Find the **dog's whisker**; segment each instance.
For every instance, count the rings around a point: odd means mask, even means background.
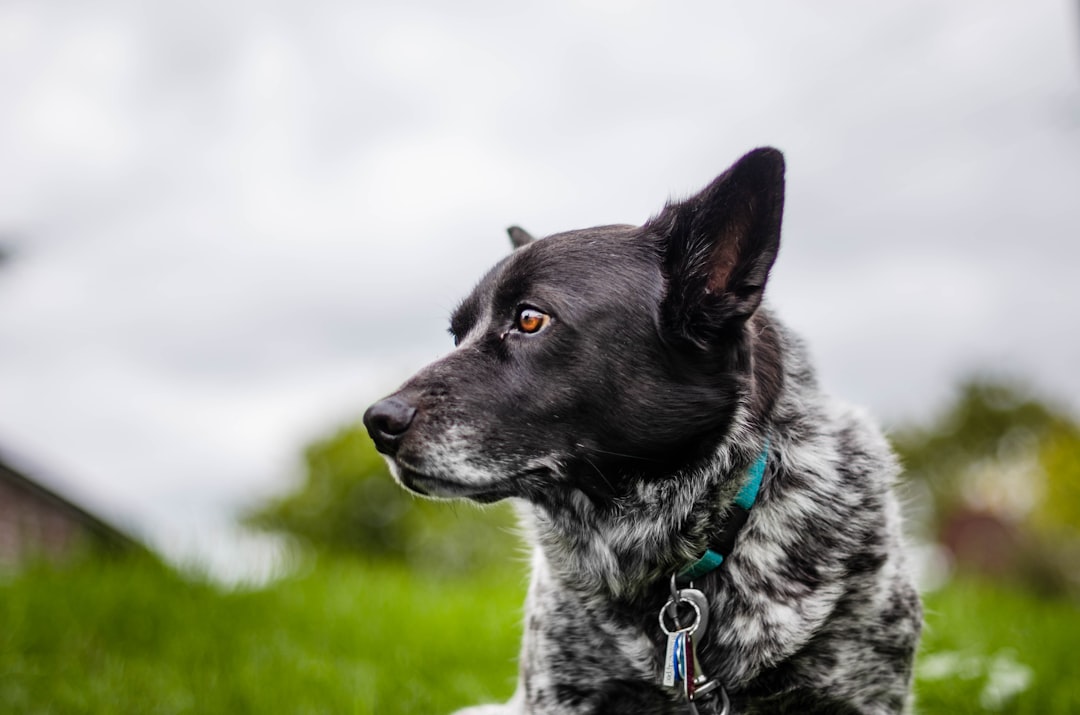
[[[576,445],[582,449],[586,449],[592,452],[641,461],[656,463],[660,463],[660,460],[632,454],[600,449],[596,447],[587,447],[581,444]]]
[[[614,486],[612,483],[599,467],[586,456],[582,454],[582,457],[596,472],[604,482],[612,493],[616,491]]]

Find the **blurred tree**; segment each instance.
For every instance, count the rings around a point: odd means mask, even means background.
[[[516,558],[512,515],[507,505],[481,508],[460,502],[440,502],[414,497],[394,482],[381,456],[375,450],[362,425],[349,425],[305,448],[303,483],[292,493],[269,501],[243,517],[246,523],[257,528],[287,533],[310,547],[339,554],[353,554],[376,558],[406,560],[415,567],[452,572],[469,570],[507,558]]]
[[[1046,492],[1034,515],[1037,526],[1050,530],[1080,532],[1080,431],[1075,424],[1066,424],[1051,430],[1041,442],[1039,452],[1039,462],[1046,476]]]
[[[895,430],[892,439],[905,466],[908,479],[924,486],[933,508],[926,527],[953,552],[957,560],[994,574],[1019,576],[1043,589],[1054,590],[1068,581],[1080,585],[1080,480],[1080,426],[1066,410],[1050,405],[1018,381],[981,377],[962,382],[954,401],[929,424]]]
[[[1040,445],[1052,435],[1076,435],[1077,427],[1066,414],[1033,397],[1031,391],[1017,382],[991,378],[974,378],[961,383],[956,398],[939,416],[925,425],[904,427],[893,432],[893,441],[910,478],[923,481],[934,495],[937,510],[945,510],[967,501],[993,498],[972,484],[981,469],[1033,461],[1037,462]],[[1021,488],[1029,495],[1015,495],[1020,501],[1016,508],[1029,508],[1033,492],[1041,492],[1043,485],[1029,482]],[[1014,508],[1002,504],[1001,509],[1008,510]]]

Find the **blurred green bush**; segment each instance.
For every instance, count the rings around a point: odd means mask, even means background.
[[[1020,381],[978,376],[961,383],[952,402],[926,423],[895,430],[891,437],[906,469],[906,479],[920,490],[910,511],[929,538],[942,542],[952,552],[956,566],[992,576],[1018,579],[1036,590],[1055,593],[1067,590],[1080,594],[1080,425],[1067,409],[1053,404]]]
[[[362,425],[353,423],[305,448],[303,459],[304,479],[296,491],[263,504],[245,516],[244,522],[255,528],[286,533],[313,549],[393,561],[404,561],[416,568],[447,572],[473,571],[483,564],[497,563],[499,559],[516,558],[515,520],[508,504],[480,507],[463,501],[441,502],[412,496],[394,481],[382,457],[375,450]]]

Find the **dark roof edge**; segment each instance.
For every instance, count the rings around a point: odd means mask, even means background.
[[[135,538],[99,518],[36,481],[9,464],[0,455],[0,480],[11,482],[48,502],[62,511],[66,512],[102,540],[105,545],[120,550],[133,550],[146,551],[147,547]]]

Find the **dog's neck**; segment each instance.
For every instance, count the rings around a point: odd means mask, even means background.
[[[762,308],[746,326],[752,348],[751,376],[724,435],[710,455],[695,464],[658,479],[638,480],[628,492],[599,504],[583,491],[571,488],[555,491],[520,506],[523,520],[544,557],[552,576],[562,581],[565,588],[618,601],[632,600],[698,559],[712,536],[723,526],[733,500],[749,478],[748,470],[761,454],[768,439],[770,416],[780,394],[796,376],[786,376],[779,343],[785,341],[785,330]]]
[[[530,503],[523,509],[524,519],[552,574],[567,589],[613,601],[631,601],[699,558],[714,533],[721,526],[736,495],[749,478],[748,470],[764,449],[765,435],[751,427],[743,407],[733,429],[709,459],[699,465],[661,479],[638,482],[632,491],[601,506],[578,490],[567,490],[539,503]]]

